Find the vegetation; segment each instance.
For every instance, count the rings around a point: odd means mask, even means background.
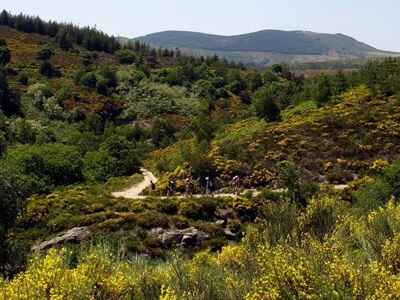
[[[44,255],[36,255],[30,262],[27,271],[10,281],[3,281],[1,286],[3,299],[40,298],[48,293],[54,297],[77,299],[95,297],[99,299],[134,297],[141,299],[281,299],[287,297],[314,298],[385,299],[398,298],[398,264],[399,206],[393,200],[376,210],[360,212],[334,196],[323,196],[313,199],[304,211],[287,202],[269,203],[263,209],[264,221],[258,226],[249,228],[242,243],[226,245],[217,253],[206,251],[200,252],[189,260],[179,253],[170,256],[164,261],[150,261],[144,258],[126,259],[122,247],[105,241],[85,246],[81,249],[71,248],[52,250]]]
[[[278,62],[295,63],[303,67],[310,65],[306,63],[312,61],[323,62],[312,64],[311,68],[318,66],[340,65],[344,58],[348,60],[345,66],[347,68],[352,65],[359,67],[361,63],[349,62],[349,60],[354,60],[358,61],[366,58],[387,56],[396,54],[379,50],[364,43],[359,42],[348,36],[341,34],[329,34],[310,32],[296,31],[264,30],[261,31],[233,36],[223,36],[193,32],[175,31],[168,31],[151,34],[139,38],[136,40],[160,47],[166,47],[172,49],[180,48],[185,50],[186,52],[204,56],[211,56],[217,54],[226,59],[254,65],[258,67],[264,67]]]
[[[399,243],[400,113],[399,59],[372,60],[353,72],[332,72],[305,77],[284,64],[273,65],[262,71],[227,62],[217,57],[196,58],[183,55],[178,51],[151,48],[140,43],[122,43],[94,29],[43,21],[37,18],[3,12],[0,16],[0,193],[0,299],[320,299],[399,299]],[[127,188],[143,179],[139,173],[142,166],[157,174],[160,180],[139,199],[117,199],[111,193]],[[32,247],[77,228],[83,228],[91,234],[78,244],[65,242],[60,248],[34,252]],[[241,194],[231,197],[235,176],[239,176]],[[222,196],[183,196],[192,193],[203,194],[211,189]]]

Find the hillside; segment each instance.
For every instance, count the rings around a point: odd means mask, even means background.
[[[240,175],[244,186],[248,188],[258,188],[267,186],[272,189],[281,188],[279,164],[283,161],[292,160],[298,168],[299,175],[303,182],[321,183],[338,185],[347,183],[368,174],[369,169],[375,161],[383,158],[390,161],[395,160],[400,149],[400,132],[397,124],[400,120],[400,112],[395,99],[374,99],[364,86],[344,94],[338,103],[319,108],[313,102],[307,102],[295,108],[290,108],[283,112],[284,120],[275,124],[269,124],[254,118],[244,120],[234,124],[219,132],[211,142],[209,151],[202,160],[208,162],[216,177],[220,179],[220,186],[227,186],[233,176]],[[157,165],[158,161],[164,161],[163,169],[172,172],[164,174],[170,179],[174,177],[177,182],[184,181],[185,171],[176,172],[177,168],[184,168],[185,164],[177,164],[182,145],[173,145],[168,148],[155,152],[148,165]],[[186,141],[187,146],[193,141]]]
[[[168,31],[146,35],[135,39],[154,46],[174,49],[178,48],[187,53],[208,56],[216,54],[229,60],[240,61],[246,63],[251,63],[261,65],[275,63],[288,62],[286,63],[325,61],[341,59],[351,59],[382,56],[398,55],[394,53],[382,51],[358,41],[351,37],[341,34],[327,34],[304,31],[292,31],[265,30],[257,32],[233,36],[222,36],[192,32],[176,31]]]
[[[261,70],[227,62],[217,57],[195,57],[167,49],[156,49],[137,41],[121,44],[115,38],[93,28],[44,21],[36,17],[12,15],[4,11],[0,15],[0,300],[41,299],[241,300],[288,299],[400,299],[400,59],[359,60],[352,70],[341,72],[334,67],[328,72],[304,76],[284,64],[277,64]],[[307,57],[318,55],[342,39],[353,52],[379,51],[343,35],[319,41],[307,40],[315,47],[301,54]],[[296,46],[279,55],[285,56],[304,47],[299,39]],[[249,42],[242,53],[255,46]]]

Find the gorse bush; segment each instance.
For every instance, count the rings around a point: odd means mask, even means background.
[[[392,202],[362,218],[353,215],[354,210],[332,198],[324,198],[311,203],[307,211],[302,212],[289,203],[274,203],[265,215],[266,221],[262,226],[250,228],[241,244],[225,246],[219,253],[201,252],[188,259],[176,253],[163,261],[149,261],[138,257],[127,261],[122,255],[120,249],[107,244],[85,247],[77,252],[72,249],[52,250],[43,256],[37,255],[31,260],[27,269],[9,281],[0,280],[0,299],[42,299],[48,297],[53,299],[221,299],[396,299],[400,297],[399,256],[399,206]],[[390,230],[381,231],[385,222]],[[304,236],[300,239],[296,238],[296,233]],[[290,210],[285,216],[280,213]]]
[[[356,206],[359,206],[362,211],[368,211],[376,208],[387,203],[393,196],[397,201],[400,196],[400,161],[395,161],[391,166],[384,168],[380,175],[372,182],[364,185],[358,191],[354,193],[357,200]]]

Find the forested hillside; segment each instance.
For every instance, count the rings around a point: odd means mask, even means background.
[[[138,42],[121,45],[116,39],[95,29],[44,21],[39,18],[22,15],[15,16],[3,11],[0,19],[0,299],[329,299],[400,299],[399,255],[400,213],[399,199],[400,101],[400,59],[390,58],[368,61],[353,71],[334,71],[306,77],[283,64],[276,64],[262,70],[251,69],[216,57],[196,58],[166,49],[154,49]],[[142,167],[153,172],[159,178],[139,197],[128,199],[115,197],[113,193],[143,182]]]

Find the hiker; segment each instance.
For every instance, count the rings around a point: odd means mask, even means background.
[[[186,196],[191,196],[191,187],[193,182],[192,181],[192,177],[190,176],[185,179],[185,196],[188,197]]]
[[[174,195],[175,191],[175,182],[172,180],[170,180],[167,187],[167,197],[169,197],[173,195]]]
[[[208,194],[212,194],[213,190],[213,183],[210,177],[207,176],[205,179],[206,187],[206,192],[207,196]]]
[[[154,182],[152,181],[150,181],[150,192],[154,192],[156,190],[156,186]]]
[[[240,178],[237,174],[236,176],[234,176],[231,182],[231,187],[232,187],[235,194],[237,195],[239,194],[240,186]]]
[[[207,176],[205,179],[205,191],[206,195],[208,195],[210,191],[210,178]]]

